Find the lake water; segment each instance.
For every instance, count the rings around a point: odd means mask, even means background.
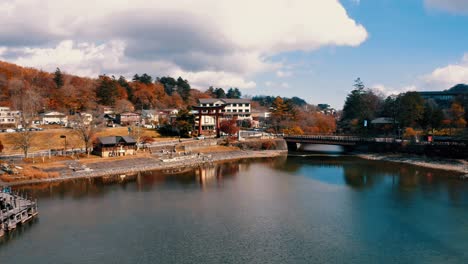
[[[468,182],[460,181],[450,173],[396,164],[363,160],[350,157],[309,156],[225,163],[213,167],[174,174],[150,172],[119,182],[120,178],[80,180],[24,187],[19,190],[38,198],[40,215],[37,220],[15,231],[0,242],[0,263],[201,263],[468,263]]]

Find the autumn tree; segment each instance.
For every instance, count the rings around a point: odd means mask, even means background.
[[[166,95],[164,91],[163,86],[159,83],[155,84],[151,83],[150,84],[146,84],[139,82],[131,82],[131,86],[133,90],[133,94],[132,101],[137,109],[151,109],[157,106],[165,105],[164,100],[165,102]]]
[[[280,132],[284,129],[291,128],[296,121],[297,116],[297,112],[295,106],[289,101],[285,101],[280,96],[276,97],[271,106],[271,116],[270,118],[271,124],[276,133]]]
[[[133,112],[135,109],[134,105],[129,101],[125,99],[121,99],[117,101],[116,101],[114,109],[116,113]]]
[[[229,137],[238,133],[239,129],[239,128],[237,125],[237,117],[233,117],[233,118],[226,120],[221,121],[220,124],[220,131],[227,134],[228,135],[227,140],[228,145],[229,143]]]
[[[454,102],[451,106],[450,110],[451,118],[451,122],[453,127],[458,128],[462,128],[466,127],[466,120],[464,119],[465,111],[461,104]]]
[[[127,98],[128,100],[132,100],[133,96],[133,90],[130,85],[125,78],[126,77],[120,76],[118,80],[117,79],[118,84],[126,90],[127,94]]]
[[[232,118],[227,120],[220,121],[220,131],[225,133],[229,135],[233,135],[237,133],[239,131],[239,127],[237,125],[237,118],[235,117]]]
[[[317,111],[311,107],[310,110],[301,109],[298,114],[297,122],[296,123],[299,128],[306,134],[330,134],[336,132],[336,121],[334,116],[325,114]]]

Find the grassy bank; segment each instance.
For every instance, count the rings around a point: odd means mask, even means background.
[[[83,143],[78,134],[73,129],[59,128],[47,129],[43,131],[38,131],[32,132],[33,134],[30,152],[52,149],[60,149],[64,148],[64,138],[59,137],[62,135],[66,136],[67,144],[67,148],[71,149],[74,148],[80,148],[84,147]],[[14,140],[15,133],[0,133],[0,140],[4,147],[2,154],[22,154],[21,150],[15,148],[15,138]],[[124,136],[128,135],[127,127],[117,127],[115,128],[105,128],[95,134],[97,136]],[[159,134],[153,129],[142,128],[142,135],[154,138],[155,141],[164,140],[171,140],[167,138],[161,138]]]

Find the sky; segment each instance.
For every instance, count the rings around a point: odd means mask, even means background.
[[[53,72],[58,67],[65,72],[82,76],[96,77],[101,74],[130,77],[136,74],[148,73],[152,76],[172,76],[187,79],[194,88],[205,90],[210,86],[228,88],[239,87],[244,95],[265,95],[298,96],[313,104],[326,103],[340,109],[356,78],[360,77],[366,86],[379,92],[384,96],[411,90],[445,90],[458,83],[468,83],[468,0],[231,0],[79,0],[0,0],[0,60]]]

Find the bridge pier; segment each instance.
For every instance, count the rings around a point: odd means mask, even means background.
[[[292,142],[287,142],[287,145],[288,151],[297,151],[299,148],[298,143]]]

